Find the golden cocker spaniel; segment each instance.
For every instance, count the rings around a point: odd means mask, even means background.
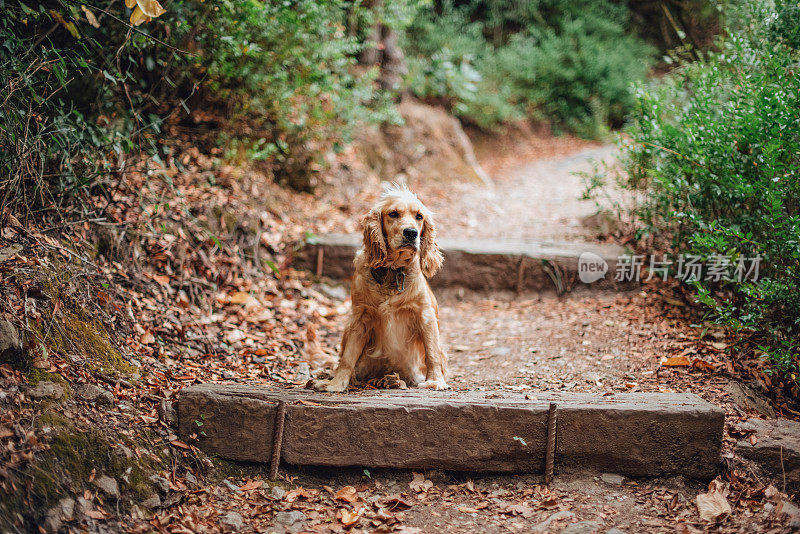
[[[342,339],[338,366],[332,379],[314,381],[314,389],[332,392],[344,391],[354,377],[362,381],[396,372],[408,385],[440,390],[450,388],[445,380],[447,357],[440,344],[437,302],[427,282],[441,267],[443,258],[436,241],[436,231],[431,213],[407,187],[393,185],[386,189],[379,201],[363,219],[363,246],[354,259],[355,271],[351,292],[352,307]]]

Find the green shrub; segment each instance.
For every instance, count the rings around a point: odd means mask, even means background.
[[[355,37],[346,35],[349,3],[343,0],[280,2],[253,0],[199,3],[192,1],[172,3],[164,23],[174,23],[173,36],[182,47],[196,47],[200,55],[188,59],[188,64],[181,74],[185,79],[176,85],[185,86],[199,83],[203,100],[224,111],[238,145],[247,148],[252,156],[272,163],[278,177],[297,187],[307,188],[311,173],[322,164],[321,156],[332,147],[348,142],[354,125],[367,121],[379,122],[394,117],[390,102],[373,87],[377,69],[356,76],[354,69],[357,54],[364,46]]]
[[[421,11],[409,31],[406,47],[416,63],[409,77],[409,90],[422,97],[433,96],[451,102],[455,112],[467,120],[486,128],[525,114],[535,118],[549,120],[558,128],[566,128],[589,137],[601,136],[609,126],[620,126],[633,101],[629,89],[632,82],[643,79],[651,63],[653,49],[626,30],[629,20],[627,7],[607,1],[589,1],[543,0],[523,3],[506,0],[474,0],[459,7],[444,1],[440,13],[432,9]]]
[[[698,299],[709,306],[715,319],[748,337],[749,348],[765,353],[771,366],[796,381],[800,375],[800,130],[800,53],[792,40],[797,12],[781,1],[774,10],[768,3],[756,3],[728,15],[737,25],[703,60],[683,65],[659,84],[640,88],[626,152],[626,187],[647,193],[638,212],[645,225],[641,231],[670,236],[675,250],[707,258],[716,253],[734,258],[761,256],[761,272],[758,281],[698,282]]]

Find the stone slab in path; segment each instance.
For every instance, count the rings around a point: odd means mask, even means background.
[[[691,394],[663,393],[623,393],[607,396],[585,393],[541,392],[515,393],[409,390],[387,390],[338,394],[235,384],[202,384],[182,390],[178,403],[180,436],[211,454],[237,461],[269,462],[272,453],[273,431],[278,400],[287,403],[281,459],[291,465],[384,467],[391,468],[436,468],[460,471],[497,472],[543,472],[549,402],[558,404],[555,462],[556,470],[586,470],[636,476],[682,475],[697,478],[711,478],[719,464],[724,418],[723,410]],[[190,438],[203,431],[196,442]]]
[[[442,270],[430,280],[433,287],[461,287],[473,290],[494,290],[537,291],[558,289],[562,292],[584,284],[578,278],[579,256],[586,251],[601,257],[608,265],[608,271],[604,279],[589,284],[594,288],[612,288],[622,285],[614,280],[618,256],[625,255],[625,250],[618,245],[589,243],[555,243],[520,240],[472,239],[453,239],[441,238],[439,242],[445,258]],[[353,275],[353,259],[362,242],[360,235],[330,234],[317,239],[315,243],[306,245],[295,258],[295,266],[336,279],[346,279]],[[564,288],[557,288],[553,276],[557,277]]]

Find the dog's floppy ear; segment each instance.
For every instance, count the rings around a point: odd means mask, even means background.
[[[363,232],[363,247],[365,251],[367,263],[370,267],[375,268],[382,266],[387,257],[387,248],[382,226],[382,214],[380,208],[376,207],[366,214],[362,220]]]
[[[425,277],[429,278],[436,274],[441,267],[443,262],[443,256],[439,248],[436,238],[436,232],[435,223],[430,213],[426,213],[424,219],[421,238],[420,255],[420,263],[421,269]]]

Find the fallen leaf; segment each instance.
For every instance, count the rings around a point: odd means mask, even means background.
[[[191,447],[182,441],[176,439],[169,442],[174,446],[189,450],[191,450]]]
[[[230,304],[243,304],[247,302],[251,299],[251,295],[246,292],[239,291],[234,293],[230,296]]]
[[[703,370],[712,371],[715,369],[714,365],[704,360],[695,357],[691,364],[693,368],[697,368]]]
[[[422,473],[413,472],[413,480],[409,483],[409,487],[416,492],[426,492],[433,486],[433,482],[426,479]]]
[[[86,515],[92,518],[97,520],[101,520],[105,519],[105,514],[103,514],[103,512],[96,510],[93,510],[85,512]]]
[[[674,357],[666,358],[662,360],[661,365],[665,367],[687,367],[691,365],[690,360],[684,356],[676,356]]]
[[[360,518],[360,514],[357,512],[344,509],[340,509],[337,513],[337,519],[346,527],[350,527],[356,523],[357,523]]]
[[[334,498],[338,500],[344,501],[350,503],[355,503],[358,499],[358,495],[356,489],[352,486],[345,486],[335,493]]]
[[[717,478],[710,483],[708,493],[699,494],[696,499],[696,502],[701,519],[708,521],[713,521],[723,514],[730,514],[732,510],[730,505],[726,499],[727,487]]]
[[[458,509],[460,512],[467,513],[478,513],[478,509],[472,508],[465,506],[459,506]]]
[[[239,487],[240,492],[241,491],[250,491],[258,488],[262,486],[264,482],[261,480],[252,480]]]

